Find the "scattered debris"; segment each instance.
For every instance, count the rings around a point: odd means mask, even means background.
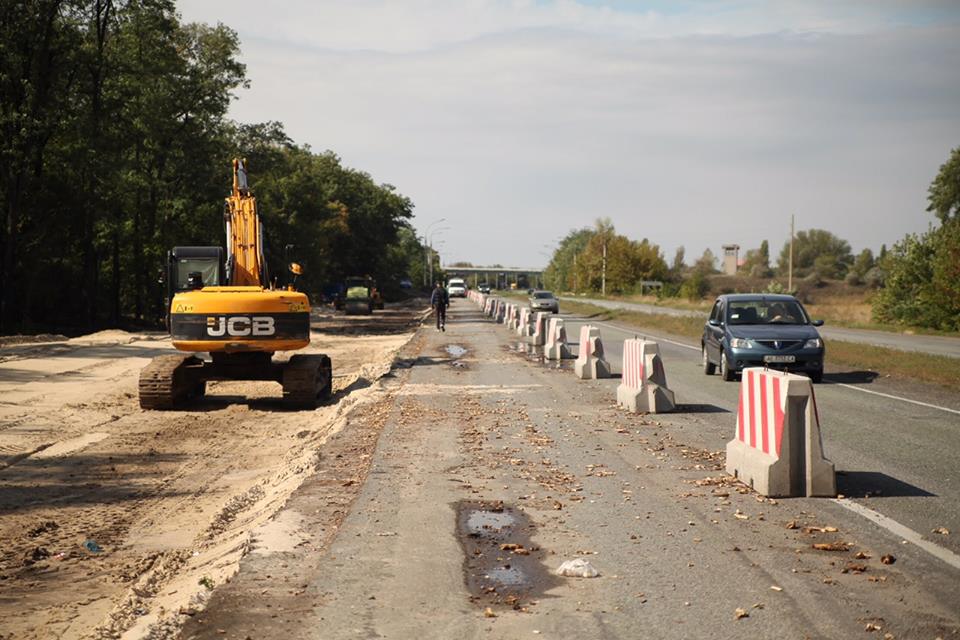
[[[896,561],[896,557],[890,554],[886,554],[881,557],[881,563],[887,565],[893,565]]]
[[[949,535],[950,531],[945,527],[937,527],[932,530],[932,533],[934,533],[942,535]]]
[[[597,577],[601,574],[586,560],[579,558],[563,562],[556,571],[558,575],[569,577],[592,578]]]
[[[92,553],[100,553],[104,550],[94,541],[89,539],[84,542],[82,546],[88,551]]]
[[[737,608],[735,611],[735,620],[740,620],[740,619],[749,617],[749,613],[745,609],[741,608]]]
[[[846,551],[849,549],[850,543],[842,542],[831,542],[829,543],[815,543],[811,545],[814,549],[822,551]]]

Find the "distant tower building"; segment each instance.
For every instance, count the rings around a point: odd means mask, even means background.
[[[723,262],[723,273],[727,275],[736,275],[738,268],[738,259],[739,245],[734,244],[722,245],[724,253]]]

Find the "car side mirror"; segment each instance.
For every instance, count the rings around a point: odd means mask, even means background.
[[[824,325],[824,320],[814,320],[810,323],[814,326],[819,327]]]
[[[716,319],[710,319],[708,321],[709,326],[718,327],[722,325],[722,322]]]

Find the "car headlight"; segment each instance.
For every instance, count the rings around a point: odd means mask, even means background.
[[[808,339],[804,344],[804,348],[809,349],[815,349],[822,348],[823,344],[822,340],[819,338],[812,339]]]
[[[746,339],[738,338],[731,338],[730,343],[731,348],[742,348],[747,349],[753,346],[750,340]]]

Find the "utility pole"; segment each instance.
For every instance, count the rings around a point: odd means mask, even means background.
[[[605,237],[602,248],[602,295],[605,296],[606,294],[606,269],[607,247],[607,243]]]
[[[789,252],[788,275],[788,293],[793,291],[792,283],[793,273],[793,260],[794,238],[794,216],[792,213],[791,218],[790,237]]]
[[[574,253],[574,292],[578,294],[579,286],[578,271],[577,266],[578,254]]]

